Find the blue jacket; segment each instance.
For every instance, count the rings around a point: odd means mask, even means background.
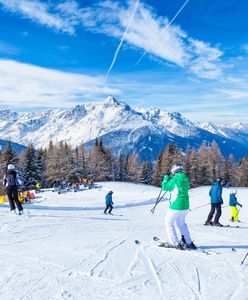
[[[238,202],[236,196],[234,194],[230,194],[229,206],[234,206],[238,205],[242,207],[243,206],[239,203]]]
[[[217,182],[214,182],[209,192],[209,195],[211,199],[211,203],[216,204],[223,204],[222,193],[222,187],[220,183],[216,181]]]
[[[106,205],[110,205],[111,204],[112,206],[113,203],[112,198],[112,194],[108,193],[106,196]]]

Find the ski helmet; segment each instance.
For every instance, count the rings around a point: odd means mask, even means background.
[[[230,192],[230,194],[237,194],[237,190],[236,189],[232,189]]]
[[[183,166],[180,164],[176,164],[172,166],[171,170],[171,174],[176,174],[174,173],[181,172],[183,170]]]
[[[113,194],[113,191],[109,191],[109,194]]]
[[[7,167],[8,170],[14,170],[15,168],[16,167],[12,164],[9,164]]]
[[[219,177],[215,180],[220,183],[223,181],[223,178]]]

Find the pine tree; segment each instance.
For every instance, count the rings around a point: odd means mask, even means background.
[[[198,154],[196,150],[194,148],[191,152],[190,156],[191,166],[189,177],[189,182],[190,180],[191,187],[197,187],[200,180],[200,172],[199,165]]]
[[[2,155],[2,159],[4,166],[5,164],[5,169],[7,169],[8,164],[12,164],[17,165],[18,161],[18,156],[17,154],[14,150],[12,146],[12,143],[9,141],[7,146],[5,150]]]
[[[166,174],[170,172],[173,162],[175,159],[175,148],[172,144],[168,143],[165,150],[163,154],[162,161],[162,174]]]
[[[53,144],[51,140],[47,149],[45,149],[44,154],[45,172],[46,184],[49,186],[57,185],[63,181],[63,180],[59,166],[60,159],[58,151],[54,144]]]
[[[199,185],[208,185],[212,183],[209,180],[209,176],[210,174],[208,166],[209,166],[209,159],[207,153],[208,153],[208,149],[206,145],[203,143],[200,147],[197,152],[198,160],[198,169],[199,175],[196,184]]]
[[[22,172],[23,185],[25,189],[29,190],[30,189],[34,189],[39,177],[39,171],[37,166],[37,162],[35,150],[32,144],[31,143],[28,147],[27,151],[25,154],[25,159]]]
[[[124,162],[123,155],[121,154],[119,154],[117,160],[116,180],[119,181],[123,181],[125,176],[124,175]]]
[[[236,178],[236,180],[238,184],[239,185],[237,186],[246,187],[248,186],[248,171],[247,173],[248,167],[248,157],[246,154],[241,160],[237,169]]]
[[[164,174],[162,172],[163,168],[162,164],[163,160],[163,154],[161,149],[158,155],[157,160],[154,171],[153,178],[153,184],[157,186],[161,186],[162,180],[163,180],[163,176]]]
[[[37,183],[40,183],[42,187],[43,185],[44,187],[46,179],[45,176],[45,164],[44,151],[42,149],[38,149],[36,153],[37,171]]]
[[[185,174],[188,176],[190,175],[191,165],[190,157],[191,151],[190,147],[191,146],[187,145],[185,154],[183,158],[184,170]]]
[[[150,161],[146,161],[142,163],[140,174],[139,182],[145,184],[150,184],[152,183],[153,167],[151,162]]]
[[[223,160],[220,150],[217,143],[214,141],[213,141],[210,148],[209,149],[208,153],[209,161],[209,167],[210,175],[209,173],[210,181],[210,182],[214,182],[215,179],[216,181],[216,178],[221,177],[222,164]]]
[[[230,155],[224,160],[223,169],[223,179],[225,183],[230,182],[231,182],[232,186],[234,184],[235,176],[233,165],[234,161],[234,159],[232,155]]]
[[[126,158],[125,163],[126,181],[131,182],[137,183],[139,178],[138,156],[137,154],[133,154],[131,155],[127,155]]]
[[[90,165],[90,172],[91,178],[92,178],[97,181],[104,180],[113,180],[114,176],[114,161],[113,156],[111,151],[103,146],[103,144],[102,140],[99,140],[97,138],[90,153],[89,161]]]

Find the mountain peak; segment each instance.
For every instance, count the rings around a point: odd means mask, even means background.
[[[114,106],[116,107],[120,105],[120,102],[115,99],[112,95],[110,95],[105,99],[104,103],[104,107],[110,107]]]

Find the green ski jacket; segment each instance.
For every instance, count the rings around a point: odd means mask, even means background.
[[[189,209],[189,197],[188,192],[190,185],[188,178],[183,172],[178,172],[180,173],[176,173],[171,179],[168,175],[165,175],[163,181],[162,186],[162,190],[171,192],[170,193],[170,200],[171,204],[170,205],[170,209],[177,210],[184,210]]]

